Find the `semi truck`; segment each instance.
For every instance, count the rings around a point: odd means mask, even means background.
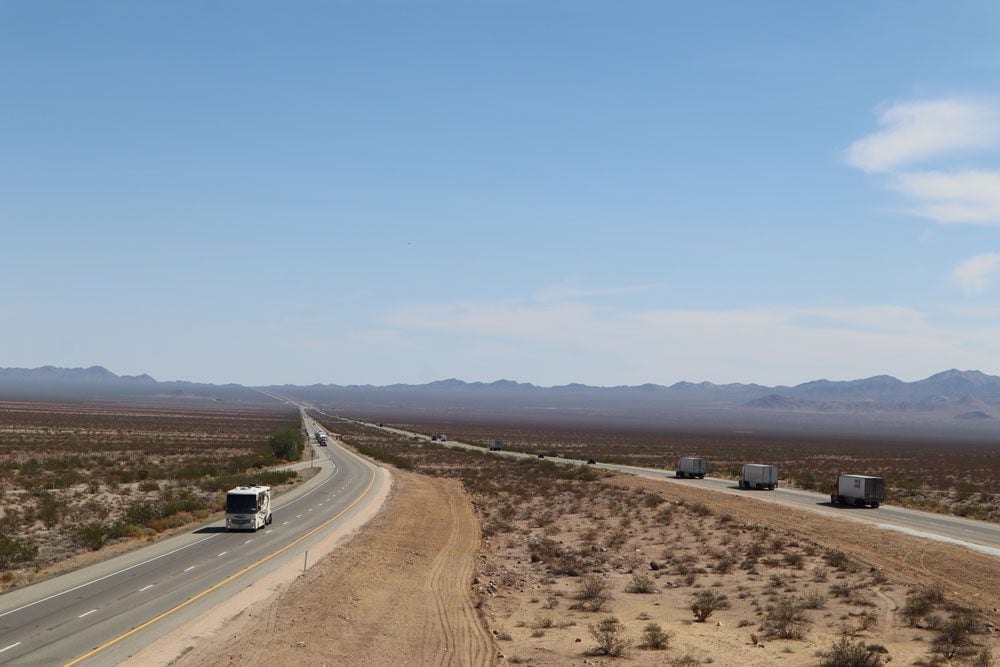
[[[831,504],[845,504],[859,506],[870,506],[877,509],[884,500],[884,478],[865,475],[839,474],[832,485],[831,494]]]
[[[259,528],[272,523],[271,502],[271,488],[267,486],[244,485],[228,490],[226,500],[226,529],[231,530],[248,530],[255,531]]]
[[[707,459],[700,457],[681,457],[678,462],[675,474],[676,478],[696,478],[703,479],[708,471],[708,464]]]
[[[754,489],[761,489],[774,490],[778,484],[778,468],[772,465],[762,464],[744,464],[741,469],[739,484],[739,488]]]
[[[327,446],[327,435],[322,431],[317,431],[315,435],[315,439],[320,446]]]
[[[500,451],[502,448],[502,442],[499,440],[492,440],[488,446],[489,451]]]

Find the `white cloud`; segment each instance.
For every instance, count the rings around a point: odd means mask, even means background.
[[[1000,369],[1000,328],[991,321],[956,323],[940,314],[895,306],[736,309],[728,310],[634,309],[574,303],[554,303],[531,300],[505,300],[409,306],[389,314],[390,323],[410,336],[431,333],[425,340],[438,347],[421,351],[439,367],[449,368],[459,356],[475,356],[481,378],[517,377],[545,384],[579,381],[605,384],[654,382],[667,383],[678,380],[751,381],[770,383],[793,383],[818,377],[855,378],[885,372],[913,380],[947,367],[980,368],[990,373]],[[504,349],[487,357],[469,350]],[[587,359],[585,368],[575,362]]]
[[[938,99],[894,104],[878,111],[878,122],[882,129],[852,143],[845,151],[845,159],[850,165],[867,172],[889,172],[930,158],[960,151],[988,148],[1000,142],[1000,111],[993,104],[962,99]]]
[[[956,282],[969,294],[982,292],[987,289],[993,276],[1000,271],[1000,253],[994,252],[979,255],[966,260],[957,265],[952,271],[952,275]]]
[[[918,202],[914,213],[943,223],[965,223],[989,225],[1000,225],[1000,171],[988,171],[971,170],[958,172],[932,171],[902,174],[896,177],[892,187]]]

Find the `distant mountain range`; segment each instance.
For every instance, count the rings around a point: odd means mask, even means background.
[[[504,380],[487,383],[447,379],[419,385],[397,384],[383,386],[319,384],[303,387],[288,385],[270,387],[275,390],[297,390],[338,393],[397,395],[422,393],[427,395],[460,393],[471,396],[596,397],[650,399],[669,402],[721,402],[755,408],[785,410],[913,410],[920,411],[962,408],[969,410],[989,405],[1000,405],[1000,376],[991,376],[978,371],[962,371],[951,369],[914,382],[905,382],[887,375],[847,381],[816,380],[789,387],[734,383],[724,384],[681,382],[670,385],[645,384],[636,386],[596,387],[577,383],[550,387]]]
[[[254,402],[271,401],[257,389],[332,407],[343,414],[408,416],[448,415],[465,419],[493,418],[571,422],[615,422],[621,424],[669,424],[749,429],[823,425],[836,430],[924,429],[963,429],[1000,437],[993,416],[1000,413],[1000,378],[977,371],[948,370],[911,383],[886,375],[847,381],[816,380],[792,386],[679,382],[671,385],[645,384],[633,386],[596,387],[577,383],[548,387],[506,380],[485,383],[448,379],[418,385],[396,384],[383,386],[322,384],[251,387],[173,381],[161,382],[148,375],[119,376],[98,365],[88,368],[61,368],[47,366],[33,369],[0,368],[0,396],[7,398],[61,396],[88,398],[201,399]]]
[[[272,400],[255,390],[235,384],[219,385],[178,381],[160,382],[147,374],[135,375],[118,375],[100,366],[92,366],[88,368],[64,368],[52,366],[44,366],[39,368],[0,368],[0,397],[10,399],[61,398],[79,400],[178,399],[247,402],[264,402]]]

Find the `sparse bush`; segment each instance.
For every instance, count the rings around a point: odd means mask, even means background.
[[[593,612],[603,611],[610,600],[610,595],[608,591],[609,585],[607,581],[595,576],[589,576],[584,578],[578,591],[574,597],[579,601],[569,608]]]
[[[976,632],[978,625],[975,618],[968,612],[959,611],[946,620],[938,629],[938,633],[933,640],[933,651],[948,660],[960,655],[966,655],[971,653],[972,635]]]
[[[801,639],[804,635],[809,622],[799,602],[790,596],[782,596],[776,603],[770,606],[762,624],[762,629],[768,638],[791,639]]]
[[[819,591],[810,591],[803,596],[801,602],[801,606],[805,609],[815,610],[824,608],[826,605],[827,597]]]
[[[692,600],[690,607],[697,622],[705,622],[711,615],[714,611],[728,609],[730,606],[727,596],[707,590],[697,592]]]
[[[663,650],[669,647],[669,644],[672,638],[672,633],[663,630],[659,624],[651,622],[644,627],[640,646],[645,649],[654,650]]]
[[[79,527],[76,532],[75,539],[77,544],[93,551],[99,550],[103,546],[106,536],[106,528],[103,524],[92,522]]]
[[[831,648],[822,653],[821,667],[880,667],[884,664],[878,650],[865,646],[863,642],[853,642],[846,637],[841,637]]]
[[[904,619],[911,627],[915,626],[934,609],[935,605],[943,602],[943,592],[938,588],[923,588],[915,591],[911,591],[900,613]]]
[[[38,551],[38,547],[28,542],[15,539],[6,535],[0,534],[0,571],[24,562],[30,561],[36,557]]]
[[[655,592],[655,587],[654,580],[647,575],[641,574],[636,574],[629,583],[626,588],[626,592],[630,593],[645,594],[650,594]]]
[[[631,644],[630,640],[625,636],[625,627],[616,617],[608,616],[595,625],[591,625],[589,629],[597,644],[590,652],[597,655],[606,655],[610,657],[623,657],[627,652]]]

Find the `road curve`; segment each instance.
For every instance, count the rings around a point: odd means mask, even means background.
[[[163,635],[187,622],[290,560],[302,561],[311,545],[321,540],[328,530],[361,511],[375,496],[374,489],[389,473],[334,443],[327,447],[316,447],[311,436],[318,426],[310,419],[305,419],[315,460],[303,461],[293,467],[307,467],[314,463],[320,470],[316,476],[274,501],[273,524],[254,532],[227,532],[221,520],[160,543],[0,596],[0,665],[95,665],[116,664]]]
[[[879,509],[832,506],[828,495],[780,487],[774,491],[741,490],[733,480],[716,478],[694,479],[676,479],[675,471],[635,466],[597,463],[595,467],[626,473],[670,483],[681,484],[811,511],[833,518],[861,522],[883,529],[906,533],[917,537],[950,543],[994,556],[1000,556],[1000,525],[953,516],[903,508],[883,504]],[[358,421],[364,425],[400,435],[430,440],[429,435]],[[536,458],[537,455],[506,450],[490,454],[521,458]],[[444,446],[484,451],[483,447],[455,441],[447,441]],[[546,458],[557,463],[585,465],[586,461],[557,457]]]

